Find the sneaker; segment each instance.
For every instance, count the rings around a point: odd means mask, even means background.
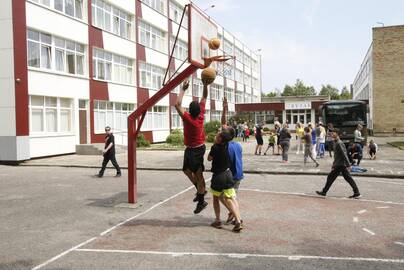
[[[266,153],[262,154],[265,155],[266,155]]]
[[[326,196],[326,193],[322,191],[316,191],[316,194],[322,196]]]
[[[232,231],[236,232],[240,232],[243,228],[241,221],[240,223],[236,223],[232,230]]]
[[[120,173],[118,173],[114,176],[117,177],[121,177],[123,175]]]
[[[199,193],[195,193],[195,198],[194,196],[193,202],[198,202],[198,198],[197,194]],[[206,189],[204,194],[206,195],[207,193]]]
[[[208,204],[205,200],[203,203],[198,203],[194,211],[194,214],[198,214],[199,213],[204,209],[205,209]]]
[[[103,175],[97,174],[95,174],[94,177],[101,178],[103,177]]]
[[[354,194],[351,196],[348,197],[352,199],[357,199],[361,198],[361,194],[359,193],[355,193],[357,194]]]
[[[211,226],[218,229],[222,229],[222,222],[217,220],[214,221],[214,222],[210,224]]]
[[[320,164],[318,163],[316,163],[316,167],[319,167]]]

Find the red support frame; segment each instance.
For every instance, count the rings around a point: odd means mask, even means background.
[[[144,119],[146,115],[148,109],[153,106],[165,96],[173,89],[179,85],[183,81],[194,73],[199,67],[195,65],[191,64],[174,78],[166,84],[155,94],[139,107],[130,115],[128,117],[128,203],[137,203],[137,168],[136,155],[137,137],[139,133]]]

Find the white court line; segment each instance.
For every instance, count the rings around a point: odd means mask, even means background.
[[[379,209],[387,209],[391,207],[389,206],[380,206],[375,208]]]
[[[404,186],[404,183],[402,182],[397,182],[387,181],[371,180],[362,179],[359,181],[364,182],[368,182],[372,183],[373,182],[375,183],[390,184]]]
[[[104,235],[122,225],[125,223],[137,218],[149,212],[155,208],[180,195],[195,187],[196,186],[191,186],[174,195],[154,205],[148,209],[120,223],[101,233],[100,232],[100,236]],[[98,238],[94,237],[70,249],[65,251],[43,263],[31,269],[31,270],[35,270],[39,269],[60,258],[75,250],[76,250],[80,247],[89,243]],[[205,182],[207,182],[211,180],[211,178],[207,178]]]
[[[357,214],[362,214],[368,211],[365,209],[358,211]]]
[[[364,228],[362,228],[362,230],[368,233],[373,236],[376,234],[374,232],[369,230],[370,229]]]
[[[251,189],[241,188],[238,190],[245,191],[249,191],[265,193],[277,194],[288,195],[302,196],[309,197],[321,198],[324,197],[318,195],[313,194],[286,192],[274,191],[255,189]],[[338,200],[343,200],[355,202],[365,202],[380,203],[387,204],[400,205],[404,205],[404,202],[400,202],[384,201],[377,200],[361,199],[363,198],[357,199],[343,198],[326,196],[324,198],[329,199]]]
[[[94,238],[89,239],[84,242],[80,243],[80,244],[75,246],[70,249],[65,251],[54,257],[35,267],[33,268],[32,269],[32,270],[36,270],[41,268],[58,259],[64,256],[72,251],[77,249],[84,245],[85,245],[91,242],[96,239],[96,237],[92,237]]]
[[[282,255],[260,254],[238,253],[208,253],[186,252],[175,252],[153,251],[131,250],[118,250],[96,249],[76,249],[75,252],[115,253],[134,254],[157,255],[165,255],[177,257],[180,256],[220,256],[234,258],[241,258],[241,259],[249,257],[258,258],[283,258],[291,260],[309,259],[326,260],[358,261],[371,262],[380,262],[395,263],[404,264],[404,259],[390,259],[376,258],[354,257],[342,257],[320,256],[291,255]]]
[[[395,244],[399,245],[404,246],[404,243],[397,241],[393,243],[395,243]]]
[[[354,223],[358,223],[358,217],[353,217],[353,221]]]

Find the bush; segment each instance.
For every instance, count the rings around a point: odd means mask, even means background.
[[[137,138],[137,147],[149,147],[150,145],[150,141],[146,140],[143,134],[140,134]]]
[[[221,122],[217,121],[210,121],[212,122],[208,122],[204,124],[204,127],[205,133],[209,135],[210,133],[214,133],[216,134],[221,126]]]
[[[208,133],[206,138],[207,142],[212,143],[214,142],[215,137],[217,133],[218,132],[210,132],[212,133]]]
[[[177,146],[182,146],[184,143],[184,136],[181,130],[176,129],[172,131],[170,135],[166,138],[166,142],[169,144]]]

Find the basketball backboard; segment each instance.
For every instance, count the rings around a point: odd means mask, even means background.
[[[209,49],[209,40],[218,37],[218,29],[216,24],[201,10],[198,7],[191,3],[188,7],[188,58],[190,63],[200,68],[204,68],[204,62],[203,58],[212,56],[218,53]]]

